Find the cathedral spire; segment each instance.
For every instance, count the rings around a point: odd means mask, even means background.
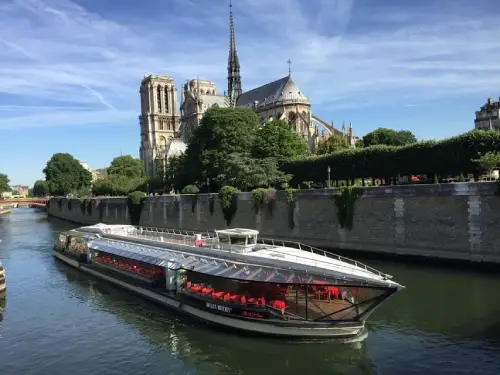
[[[231,0],[229,2],[230,43],[229,47],[228,68],[228,95],[231,103],[234,107],[237,98],[242,92],[241,85],[240,68],[239,61],[236,48],[234,25],[232,6]]]

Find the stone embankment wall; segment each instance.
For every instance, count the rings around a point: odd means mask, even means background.
[[[236,213],[229,227],[257,228],[262,236],[297,241],[321,248],[353,250],[382,253],[415,255],[454,259],[500,263],[500,200],[497,183],[457,183],[455,184],[415,185],[367,188],[354,203],[354,213],[352,229],[340,228],[336,205],[332,197],[334,190],[303,190],[294,192],[294,204],[290,204],[283,192],[278,192],[273,206],[264,204],[256,210],[251,193],[242,193],[238,196]],[[144,201],[139,224],[143,226],[199,230],[213,230],[227,227],[218,197],[214,194],[194,196],[167,196],[149,197]],[[79,201],[53,198],[48,209],[49,215],[83,224],[102,222],[107,223],[131,223],[126,198],[112,198],[90,201],[90,206]]]

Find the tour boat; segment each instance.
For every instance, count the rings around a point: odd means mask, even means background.
[[[123,225],[109,225],[100,223],[61,233],[53,251],[55,257],[74,267],[175,310],[209,323],[254,334],[306,338],[355,337],[365,332],[365,320],[381,303],[403,287],[387,275],[359,262],[302,244],[260,238],[257,230],[236,228],[204,233]]]

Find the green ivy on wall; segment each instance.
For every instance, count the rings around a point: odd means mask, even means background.
[[[258,214],[262,206],[266,204],[269,214],[272,216],[276,202],[276,190],[272,188],[257,188],[252,191],[252,195],[253,207],[256,214]]]
[[[83,215],[85,215],[86,211],[86,201],[85,199],[80,201],[80,209]]]
[[[209,209],[211,216],[213,215],[215,206],[215,194],[210,194],[209,197]]]
[[[294,229],[295,227],[294,210],[295,212],[295,197],[294,192],[295,194],[295,189],[291,188],[287,188],[286,190],[285,188],[285,196],[288,208],[288,222],[290,229]]]
[[[147,196],[146,193],[139,191],[134,191],[129,194],[127,200],[128,211],[130,216],[131,224],[136,226],[139,225],[142,210],[144,202]]]
[[[347,186],[340,188],[336,190],[333,196],[334,201],[337,207],[337,213],[338,221],[342,229],[343,228],[352,229],[353,225],[354,209],[354,204],[357,198],[359,198],[363,193],[363,189],[359,187]]]
[[[219,198],[224,217],[228,226],[230,225],[233,218],[236,213],[237,209],[237,197],[240,192],[237,188],[230,186],[226,185],[221,188],[219,192]]]

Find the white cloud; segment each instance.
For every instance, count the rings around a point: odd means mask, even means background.
[[[487,95],[499,87],[500,30],[495,9],[464,1],[429,3],[423,2],[411,9],[367,6],[365,2],[350,0],[234,0],[237,42],[244,85],[248,89],[285,75],[288,69],[286,62],[291,57],[293,74],[297,83],[312,100],[315,111],[326,112],[330,109],[396,103],[403,100],[417,106],[422,101],[457,95]],[[0,129],[33,126],[65,126],[99,123],[105,124],[136,123],[139,108],[138,87],[144,73],[172,74],[179,88],[186,79],[198,77],[215,80],[220,92],[226,88],[227,35],[227,5],[224,1],[208,2],[202,0],[170,1],[178,10],[174,13],[171,6],[157,7],[156,12],[144,19],[117,3],[111,11],[99,14],[67,0],[8,0],[0,4]],[[136,7],[147,6],[148,1],[143,0]]]

